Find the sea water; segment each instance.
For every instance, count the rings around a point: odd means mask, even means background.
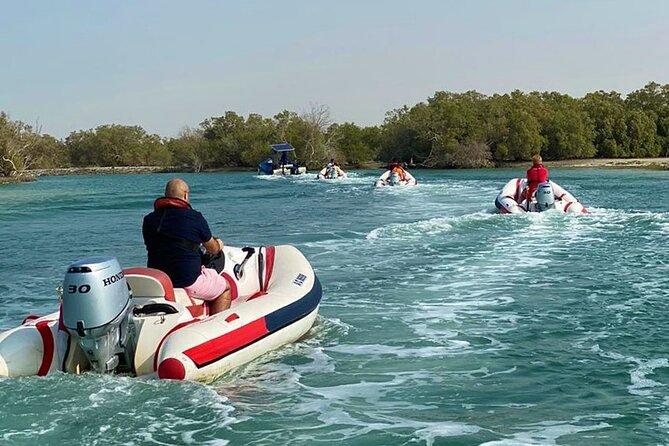
[[[354,171],[347,180],[318,181],[314,175],[285,178],[256,176],[250,173],[182,174],[190,184],[192,205],[206,216],[214,233],[232,246],[294,244],[307,256],[324,286],[319,318],[306,339],[269,353],[209,384],[144,380],[126,376],[64,375],[0,380],[0,444],[171,445],[318,445],[638,445],[669,444],[669,172],[634,170],[551,170],[551,177],[581,200],[590,212],[586,215],[542,214],[502,216],[495,212],[494,199],[508,179],[524,174],[519,170],[415,171],[418,188],[373,188],[380,171]],[[171,175],[41,177],[37,183],[0,186],[0,330],[16,327],[27,313],[46,314],[57,309],[56,291],[68,264],[89,255],[114,254],[125,267],[145,264],[140,222]]]

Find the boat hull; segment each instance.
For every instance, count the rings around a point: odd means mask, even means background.
[[[130,268],[123,271],[133,294],[133,311],[129,331],[135,334],[129,344],[132,357],[131,371],[134,375],[170,379],[209,381],[280,346],[296,341],[306,335],[316,320],[322,293],[321,285],[306,258],[293,246],[258,247],[243,269],[241,277],[234,276],[234,266],[240,264],[246,253],[238,248],[225,247],[226,265],[220,273],[229,281],[234,299],[230,309],[210,316],[207,303],[189,297],[183,289],[173,288],[167,276],[160,271],[148,268]],[[91,368],[77,340],[60,322],[60,311],[47,316],[28,319],[20,326],[0,334],[0,376],[13,377],[32,375],[43,376],[56,371],[78,373]]]

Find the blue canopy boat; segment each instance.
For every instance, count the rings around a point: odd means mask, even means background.
[[[307,171],[306,167],[301,167],[296,160],[291,160],[288,155],[289,152],[295,151],[295,149],[290,143],[272,144],[271,147],[273,155],[265,160],[258,164],[258,175],[292,175],[305,174]]]

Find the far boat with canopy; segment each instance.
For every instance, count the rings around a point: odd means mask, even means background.
[[[290,143],[272,144],[271,148],[273,152],[272,156],[258,164],[258,175],[294,175],[305,174],[307,171],[306,167],[299,166],[299,163],[295,160],[289,158],[288,153],[296,150]]]

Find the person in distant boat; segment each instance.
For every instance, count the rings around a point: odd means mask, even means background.
[[[399,177],[401,181],[406,181],[406,172],[404,168],[401,164],[402,163],[397,162],[390,170],[391,174],[396,173]]]
[[[326,168],[328,170],[332,168],[336,165],[336,163],[334,159],[331,159],[329,163],[327,163]]]
[[[532,157],[533,166],[528,169],[526,174],[527,180],[527,187],[525,191],[525,197],[530,200],[540,184],[548,180],[548,171],[543,164],[542,158],[538,153]]]
[[[165,196],[156,199],[154,203],[154,211],[144,217],[142,231],[148,255],[147,267],[163,270],[170,278],[175,287],[183,288],[189,296],[209,302],[211,315],[229,309],[232,300],[230,286],[226,279],[214,270],[203,266],[200,253],[201,244],[211,256],[222,254],[223,243],[220,239],[213,237],[207,222],[200,212],[195,211],[189,203],[189,186],[183,179],[175,178],[168,182],[165,189]]]
[[[333,164],[332,168],[334,171],[336,177],[346,176],[345,175],[345,174],[343,170],[342,170],[337,162],[333,162]]]
[[[398,167],[402,168],[402,164],[397,158],[393,158],[393,160],[388,164],[387,169],[388,171],[389,169],[392,173],[393,168]]]

